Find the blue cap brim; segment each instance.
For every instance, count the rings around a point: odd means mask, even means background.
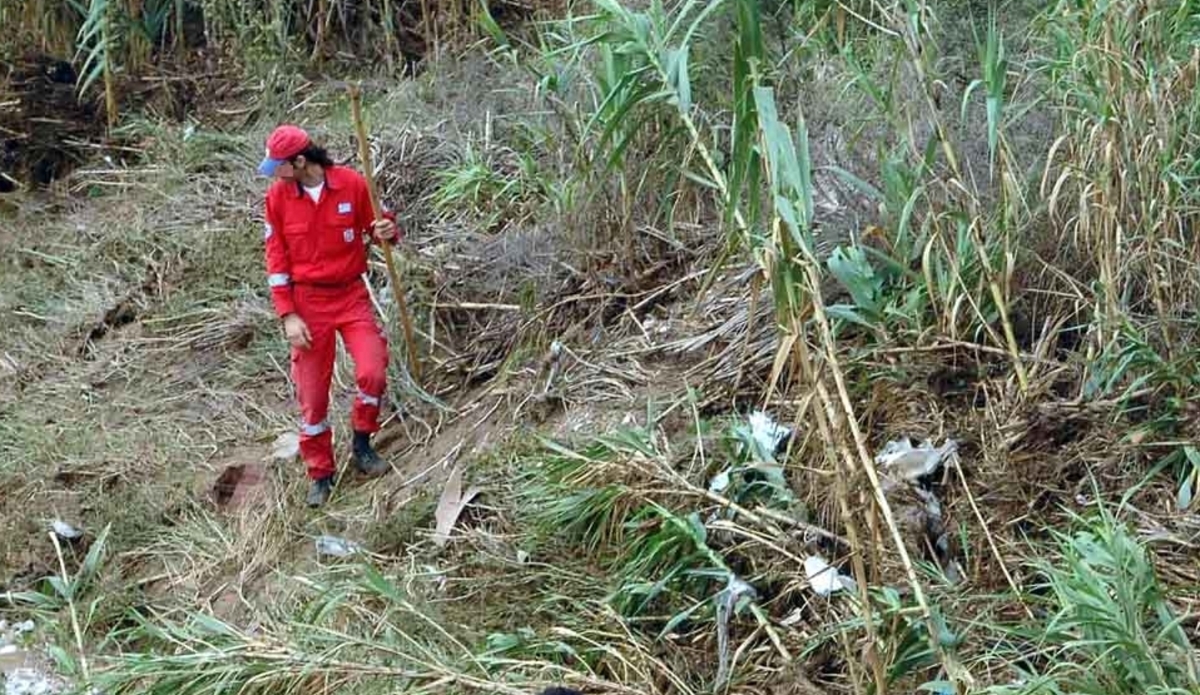
[[[284,160],[268,158],[263,160],[258,167],[258,171],[261,175],[269,177],[274,175],[275,171],[279,165],[283,164]]]

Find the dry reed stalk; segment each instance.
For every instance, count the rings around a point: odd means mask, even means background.
[[[820,336],[825,360],[835,384],[840,409],[828,408],[834,430],[847,426],[857,451],[859,468],[867,475],[873,495],[885,522],[927,626],[931,648],[939,657],[951,678],[960,686],[970,686],[974,679],[940,643],[933,613],[912,561],[871,456],[867,448],[866,439],[859,427],[837,354],[837,347],[820,292],[820,278],[816,266],[816,260],[806,248],[807,257],[803,267],[809,286],[809,301]],[[817,388],[823,402],[829,403],[831,399],[822,382],[818,381]]]
[[[835,492],[841,517],[845,525],[851,552],[851,562],[859,592],[858,610],[862,616],[868,640],[866,658],[875,682],[875,692],[883,695],[887,693],[886,673],[879,652],[879,641],[874,620],[869,591],[870,581],[863,558],[866,549],[860,539],[857,522],[850,506],[846,478],[853,475],[855,466],[853,456],[845,446],[843,438],[834,434],[831,413],[832,405],[815,369],[800,322],[793,321],[792,329],[794,337],[795,361],[806,382],[817,391],[821,401],[820,406],[813,409],[818,428],[824,444],[826,459],[834,463]],[[858,692],[863,692],[863,687],[855,680],[855,687]]]

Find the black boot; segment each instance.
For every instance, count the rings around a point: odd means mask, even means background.
[[[326,503],[331,496],[333,485],[333,476],[329,476],[312,482],[307,497],[307,506],[314,508],[319,507]]]
[[[390,466],[378,456],[370,443],[370,434],[362,432],[355,432],[353,443],[353,457],[355,468],[361,473],[370,477],[377,477],[390,470]]]

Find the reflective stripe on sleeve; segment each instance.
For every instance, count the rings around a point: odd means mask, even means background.
[[[290,284],[290,275],[286,273],[275,273],[268,276],[268,283],[270,287],[282,287]]]

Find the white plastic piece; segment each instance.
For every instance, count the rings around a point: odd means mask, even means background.
[[[957,442],[947,439],[941,446],[935,447],[930,440],[926,440],[918,446],[914,446],[908,438],[904,437],[887,443],[875,458],[875,462],[890,475],[913,481],[936,472],[941,466],[946,457],[957,450]]]
[[[842,590],[857,591],[857,583],[850,577],[840,574],[838,570],[827,563],[822,557],[813,555],[806,558],[804,564],[806,576],[814,592],[823,597],[828,597],[837,592]]]
[[[728,577],[727,585],[716,597],[718,640],[718,672],[716,678],[716,690],[721,691],[727,682],[730,674],[729,623],[738,602],[744,597],[756,598],[757,594],[753,586],[732,574]]]
[[[299,435],[295,432],[285,432],[276,438],[272,446],[272,459],[277,460],[294,460],[299,454]]]

